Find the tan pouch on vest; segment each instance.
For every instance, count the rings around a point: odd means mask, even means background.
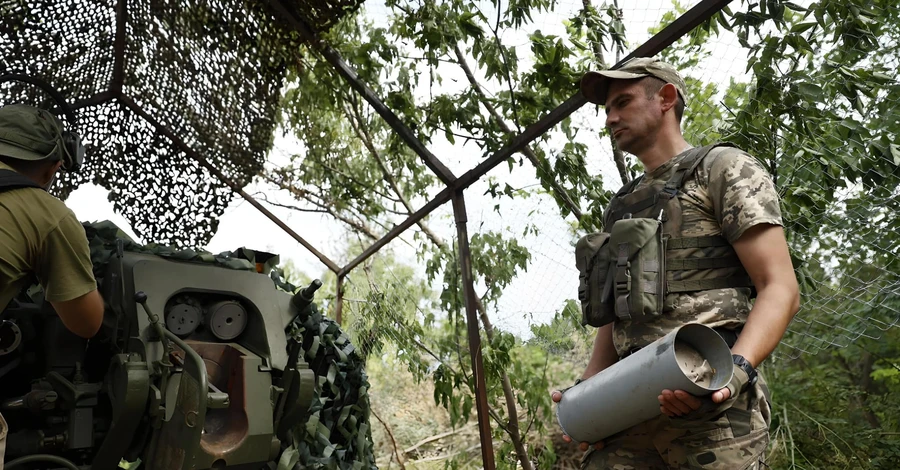
[[[609,243],[609,250],[614,271],[614,286],[613,290],[615,313],[620,319],[638,322],[646,321],[661,314],[665,297],[665,243],[663,239],[663,226],[660,221],[648,218],[629,218],[616,221],[612,227]]]

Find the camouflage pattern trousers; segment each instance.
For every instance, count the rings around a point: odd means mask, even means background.
[[[605,469],[620,470],[691,469],[755,470],[767,467],[764,462],[765,453],[769,440],[768,428],[771,421],[771,411],[767,388],[761,375],[756,385],[740,394],[729,409],[711,419],[705,421],[682,418],[670,418],[665,415],[646,421],[614,435],[604,440],[605,446],[602,450],[591,449],[583,456],[581,468],[585,470]]]

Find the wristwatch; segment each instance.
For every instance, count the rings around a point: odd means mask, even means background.
[[[752,366],[742,355],[733,354],[733,363],[742,369],[748,376],[748,386],[754,386],[758,379],[758,375],[756,370]]]

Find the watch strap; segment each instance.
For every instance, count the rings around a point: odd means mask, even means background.
[[[747,374],[748,378],[748,386],[754,386],[758,379],[758,373],[749,362],[742,355],[732,354],[734,366],[735,365],[740,368]]]

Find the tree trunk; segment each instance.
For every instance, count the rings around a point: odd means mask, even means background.
[[[523,470],[534,470],[532,463],[528,456],[519,428],[518,416],[515,398],[509,377],[505,370],[501,374],[501,382],[507,407],[508,418],[508,422],[505,429],[509,436],[514,446],[517,456],[522,466]],[[479,312],[489,342],[493,340],[493,328],[481,299],[476,296],[476,306]]]
[[[872,410],[868,403],[868,399],[873,383],[871,375],[875,359],[873,355],[865,350],[860,361],[860,379],[858,384],[862,393],[857,398],[860,407],[869,425],[872,429],[877,429],[881,427],[880,421]]]

